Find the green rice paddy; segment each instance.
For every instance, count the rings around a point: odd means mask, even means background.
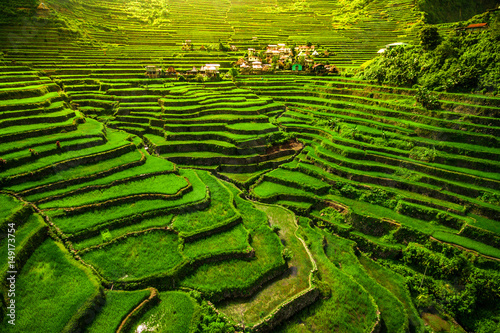
[[[500,226],[500,99],[491,91],[435,92],[439,107],[425,108],[416,101],[417,87],[402,87],[363,80],[354,75],[387,44],[401,42],[417,45],[425,17],[414,0],[331,1],[158,0],[127,2],[119,0],[46,0],[47,12],[32,0],[8,1],[0,8],[0,260],[0,332],[114,332],[118,331],[190,333],[215,332],[426,332],[430,329],[493,333],[500,324]],[[311,55],[312,63],[333,64],[340,70],[336,75],[276,69],[247,75],[239,66],[250,48],[264,54],[268,45],[282,43]],[[490,19],[490,27],[476,36],[495,33],[500,17],[492,11],[472,19],[475,24]],[[215,79],[184,72],[217,63],[220,73]],[[15,327],[8,321],[12,300],[16,305]],[[452,24],[439,24],[440,33],[457,32]],[[164,74],[146,74],[146,66],[157,66]],[[15,296],[6,277],[16,273]],[[239,71],[238,76],[225,76],[233,67]]]

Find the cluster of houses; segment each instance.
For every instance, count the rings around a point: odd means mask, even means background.
[[[149,65],[145,67],[146,71],[144,75],[149,78],[154,78],[165,77],[176,76],[180,74],[190,76],[194,75],[195,76],[199,74],[203,76],[210,77],[216,77],[219,73],[220,64],[208,64],[201,66],[198,70],[195,66],[190,70],[182,72],[177,72],[173,66],[168,67],[166,71],[161,68],[153,65]]]
[[[259,74],[270,71],[272,69],[285,69],[297,72],[308,70],[306,71],[319,75],[328,74],[338,74],[339,72],[335,65],[327,65],[320,63],[315,63],[313,57],[320,55],[314,45],[303,45],[292,48],[284,44],[272,44],[267,46],[265,50],[259,51],[253,48],[249,48],[246,57],[239,59],[236,63],[242,74]],[[173,67],[169,67],[166,71],[159,67],[155,66],[146,66],[145,76],[151,78],[165,77],[181,75],[192,76],[201,75],[207,77],[214,77],[218,75],[220,66],[219,64],[207,64],[198,68],[192,66],[192,69],[182,72],[177,72]],[[187,49],[192,48],[191,40],[186,40],[183,44],[183,48]],[[231,46],[231,49],[237,50],[236,46]]]
[[[293,71],[301,71],[307,68],[318,74],[329,72],[338,73],[338,69],[333,65],[314,64],[313,56],[320,56],[314,45],[309,46],[307,45],[298,46],[292,49],[285,44],[271,44],[264,50],[260,52],[253,48],[249,48],[246,57],[239,59],[237,63],[242,73],[257,74],[270,70],[274,64],[274,69],[285,69],[288,67]],[[300,64],[296,60],[303,58]]]

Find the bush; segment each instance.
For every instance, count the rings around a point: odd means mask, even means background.
[[[366,66],[360,77],[382,83],[411,87],[416,84],[438,91],[463,91],[467,92],[476,91],[496,93],[500,92],[500,70],[498,66],[500,62],[500,28],[498,14],[491,14],[491,23],[494,29],[487,30],[480,33],[465,33],[452,29],[448,36],[439,45],[437,36],[432,28],[424,29],[421,35],[422,46],[397,47],[389,50],[379,56]],[[426,104],[427,108],[432,108],[433,104]],[[489,21],[486,16],[485,21]]]
[[[415,99],[417,103],[418,103],[423,107],[428,110],[431,109],[437,109],[440,107],[440,103],[437,98],[435,94],[430,92],[427,88],[423,87],[418,87],[417,92],[415,95]]]
[[[287,248],[285,248],[282,253],[283,257],[287,262],[290,261],[293,257],[293,253]]]
[[[436,27],[426,26],[419,33],[420,44],[424,49],[425,50],[434,50],[441,42],[441,37]]]
[[[415,147],[411,149],[409,156],[412,159],[419,161],[430,162],[434,161],[435,158],[437,154],[435,149],[431,149],[424,147]]]

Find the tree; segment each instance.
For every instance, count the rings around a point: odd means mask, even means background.
[[[276,69],[279,58],[278,56],[273,56],[271,60],[272,68],[272,70],[275,70]]]
[[[304,56],[300,56],[297,61],[300,65],[305,66],[305,58]]]
[[[437,109],[441,106],[436,95],[431,93],[427,88],[423,87],[418,87],[417,92],[415,96],[416,101],[420,104],[427,110],[432,109]]]
[[[230,70],[229,68],[228,74],[231,78],[234,82],[236,78],[239,74],[238,70],[234,67],[233,66]]]
[[[491,36],[496,39],[500,39],[500,16],[497,16],[494,22],[492,24],[491,22],[490,28]]]
[[[219,51],[226,52],[229,50],[229,47],[228,47],[222,44],[224,43],[220,42],[219,43]]]
[[[441,42],[441,37],[436,27],[426,26],[419,32],[420,45],[426,50],[434,50]]]

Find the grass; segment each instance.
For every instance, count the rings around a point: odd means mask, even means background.
[[[55,224],[62,229],[63,232],[70,234],[82,231],[88,228],[105,225],[111,221],[158,210],[167,210],[184,205],[197,202],[205,199],[206,193],[205,184],[200,180],[195,172],[190,170],[184,170],[180,172],[180,176],[184,176],[188,178],[193,188],[193,190],[185,194],[177,200],[141,200],[128,204],[123,204],[102,209],[86,211],[76,215],[70,216],[65,216],[64,210],[59,210],[47,211],[47,215],[51,216]]]
[[[5,317],[0,327],[3,332],[60,332],[71,318],[90,298],[99,292],[99,284],[96,278],[89,269],[73,259],[62,245],[48,239],[36,250],[18,275],[16,281],[16,326],[7,323],[8,317]]]
[[[299,189],[279,184],[274,183],[269,181],[264,181],[254,188],[252,192],[260,198],[269,198],[281,194],[293,195],[309,197],[313,198],[313,195],[306,191]]]
[[[42,103],[52,98],[56,98],[60,96],[59,95],[58,92],[49,92],[42,96],[27,98],[16,99],[2,100],[0,102],[0,106],[5,106],[14,107],[20,105],[26,105],[33,104]]]
[[[103,128],[103,124],[93,119],[89,119],[83,124],[79,124],[76,131],[65,133],[55,133],[42,136],[44,137],[27,138],[3,143],[0,150],[3,154],[15,151],[26,151],[30,148],[35,148],[41,145],[45,145],[49,143],[55,144],[56,141],[60,141],[63,147],[65,140],[70,140],[75,138],[90,137],[94,136],[99,137],[103,136],[102,130]],[[56,102],[51,105],[57,104]]]
[[[384,322],[387,332],[400,332],[407,331],[408,327],[408,317],[402,303],[389,291],[369,276],[354,254],[354,250],[355,242],[349,241],[341,238],[337,236],[325,234],[327,242],[325,253],[332,263],[340,267],[344,273],[352,276],[374,299],[381,313],[381,317]]]
[[[410,329],[414,328],[415,332],[424,332],[425,330],[421,319],[414,305],[404,277],[378,264],[364,255],[362,255],[357,258],[368,274],[381,285],[389,291],[396,297],[397,297],[404,307],[408,316],[409,320]]]
[[[164,227],[170,225],[173,217],[173,215],[162,215],[160,216],[143,220],[139,223],[127,226],[120,228],[110,230],[105,234],[108,235],[109,233],[108,239],[104,239],[104,237],[102,234],[94,237],[88,238],[78,242],[74,242],[73,246],[76,250],[80,250],[86,248],[99,245],[109,240],[117,238],[126,234],[134,232],[149,229],[147,228]]]
[[[17,167],[14,169],[10,169],[3,173],[3,176],[10,176],[22,174],[35,171],[42,168],[51,166],[57,163],[66,161],[72,159],[104,152],[128,145],[130,143],[124,140],[128,134],[116,131],[108,131],[108,143],[100,146],[73,151],[65,152],[61,154],[52,155],[44,157],[41,157],[30,163]]]
[[[212,176],[208,172],[200,171],[198,173],[201,179],[210,190],[211,199],[210,206],[205,210],[179,215],[174,218],[173,225],[175,229],[181,232],[195,232],[198,230],[202,230],[218,224],[236,215],[236,211],[232,203],[233,195],[224,186],[219,180]]]
[[[199,310],[199,306],[196,301],[185,292],[179,291],[168,291],[159,293],[160,303],[147,312],[139,319],[138,324],[133,328],[133,332],[152,331],[170,333],[188,333],[192,332],[196,323],[197,314]]]
[[[160,230],[151,232],[142,233],[89,252],[82,255],[82,259],[96,267],[106,278],[114,281],[123,280],[123,281],[140,279],[151,275],[164,273],[169,271],[179,264],[183,262],[184,258],[178,249],[178,235]]]
[[[168,161],[152,156],[147,156],[146,162],[142,165],[133,167],[120,171],[115,172],[108,176],[102,177],[79,184],[69,185],[61,189],[57,189],[27,196],[27,199],[35,201],[43,198],[47,198],[55,195],[59,195],[88,186],[92,186],[107,185],[115,181],[134,177],[142,174],[162,172],[169,172],[174,170],[174,165]],[[103,171],[118,166],[138,160],[141,156],[138,151],[133,151],[116,158],[102,161],[94,165],[84,166],[79,167],[58,173],[54,178],[58,180],[62,180],[67,176],[68,178],[74,175],[78,175],[82,177],[93,174],[91,172],[96,170]],[[49,184],[49,180],[44,179],[41,183],[45,183]]]
[[[63,198],[58,200],[40,204],[39,207],[43,209],[69,207],[83,206],[121,197],[143,194],[161,194],[166,196],[170,195],[174,195],[184,188],[190,185],[187,180],[174,174],[167,174],[148,178],[141,180],[132,181],[107,188],[99,189],[92,191]]]
[[[112,332],[117,330],[121,322],[126,316],[129,313],[143,300],[147,298],[150,294],[150,290],[123,291],[117,290],[108,290],[105,292],[106,296],[106,302],[103,308],[97,315],[92,324],[87,327],[87,332],[92,333],[103,333]]]
[[[131,151],[117,157],[104,160],[97,163],[76,166],[66,170],[62,170],[54,175],[49,175],[38,181],[30,181],[24,182],[17,185],[10,186],[9,189],[15,191],[22,191],[40,186],[49,185],[57,182],[86,177],[97,174],[100,172],[121,166],[128,163],[140,161],[141,157],[139,151]],[[66,191],[66,188],[55,190],[40,193],[28,196],[29,200],[35,201],[48,196],[62,193]],[[73,189],[80,188],[80,186],[73,187],[68,187],[68,189]]]
[[[50,0],[51,11],[65,28],[56,27],[51,20],[40,20],[36,36],[25,39],[15,26],[3,26],[0,39],[6,45],[1,62],[18,64],[0,68],[1,96],[11,98],[14,92],[26,97],[34,95],[39,84],[64,84],[68,95],[54,93],[36,98],[0,100],[0,115],[3,138],[0,157],[12,162],[15,157],[29,161],[0,173],[0,177],[47,168],[35,177],[27,176],[8,188],[43,208],[76,206],[147,190],[167,191],[176,188],[168,180],[187,176],[194,189],[175,200],[147,200],[67,214],[61,209],[47,212],[56,225],[69,236],[82,234],[76,249],[99,245],[104,241],[149,228],[170,226],[183,233],[197,233],[220,226],[241,214],[242,223],[233,228],[192,242],[178,242],[173,234],[165,247],[150,234],[131,237],[85,255],[96,255],[100,268],[121,277],[131,271],[140,275],[159,274],[179,260],[183,262],[204,256],[256,248],[254,260],[230,260],[207,264],[181,282],[207,293],[229,292],[252,285],[261,275],[282,263],[280,236],[288,248],[300,246],[287,228],[288,214],[279,214],[269,222],[282,226],[279,236],[268,230],[268,215],[240,196],[240,191],[205,172],[179,170],[179,174],[134,181],[133,176],[175,169],[172,163],[149,155],[144,165],[117,170],[141,157],[137,150],[116,157],[55,171],[57,162],[126,144],[126,137],[89,118],[75,130],[71,120],[45,123],[69,111],[68,105],[97,108],[102,122],[150,137],[162,155],[181,165],[226,171],[241,163],[243,174],[224,174],[248,187],[263,173],[249,170],[274,169],[251,194],[292,207],[303,214],[318,214],[313,204],[322,199],[338,201],[358,215],[392,219],[427,235],[490,254],[497,250],[454,234],[453,230],[362,201],[379,189],[386,191],[393,202],[412,199],[414,204],[465,215],[464,220],[476,219],[474,225],[500,234],[497,221],[477,216],[489,208],[491,219],[497,209],[498,142],[495,138],[500,122],[493,116],[499,107],[498,98],[440,93],[446,110],[430,111],[414,106],[414,89],[383,86],[345,77],[282,75],[239,76],[234,84],[228,80],[215,83],[178,82],[175,78],[151,80],[144,78],[142,65],[163,63],[184,70],[216,59],[226,71],[249,46],[261,49],[263,45],[281,42],[303,44],[310,42],[330,49],[331,56],[316,58],[350,69],[373,57],[379,48],[390,42],[415,40],[415,29],[409,29],[419,18],[412,1],[369,1],[361,10],[345,15],[347,2],[279,4],[262,3],[258,11],[252,3],[223,1],[214,7],[212,1],[178,2],[160,20],[148,22],[151,6],[130,16],[129,5],[114,1],[96,2]],[[350,243],[303,224],[299,231],[313,252],[320,269],[315,279],[326,296],[284,324],[284,331],[329,331],[371,332],[378,304],[388,331],[397,331],[402,325],[405,310],[418,333],[423,330],[402,278],[371,263],[353,255]],[[297,276],[284,276],[267,285],[248,302],[235,303],[234,316],[253,323],[284,297],[305,286],[305,280],[290,284],[291,279],[302,278],[300,267]],[[263,165],[244,163],[244,158],[266,151],[265,133],[277,130],[276,123],[307,145],[299,157],[285,168],[275,168],[282,160],[273,160]],[[173,304],[183,303],[174,299],[162,299],[168,309],[161,315],[162,331],[182,332],[190,326]],[[186,38],[198,43],[234,42],[241,50],[237,52],[199,51],[180,52],[180,41]],[[94,144],[106,132],[108,143],[60,154],[53,151],[55,140],[64,144]],[[207,185],[210,189],[211,205],[202,211],[193,207],[174,216],[170,209],[204,200]],[[18,232],[18,240],[28,240],[41,218],[32,216]],[[425,162],[411,157],[418,149],[437,152],[436,161]],[[349,199],[338,194],[342,185],[350,185],[363,195]],[[0,195],[0,219],[10,214],[14,204]],[[69,194],[87,186],[102,186],[97,190],[50,201],[52,196]],[[7,138],[32,130],[40,136],[8,142]],[[306,266],[305,257],[293,252],[291,267]],[[378,243],[392,240],[388,237],[375,238],[358,232],[352,234]],[[28,195],[19,191],[47,185],[41,193]],[[404,166],[410,176],[420,177],[421,181],[409,180],[397,172]],[[47,156],[28,160],[30,147]],[[487,191],[482,200],[490,200],[489,205],[470,193]],[[63,188],[57,189],[50,184],[68,180]],[[114,172],[105,176],[95,176],[106,169]],[[115,181],[126,181],[109,188],[104,187]],[[72,29],[82,34],[81,38],[70,34]],[[258,137],[258,143],[240,141]],[[221,163],[237,157],[228,167]],[[140,144],[140,138],[133,137],[133,144]],[[76,177],[88,177],[78,184]],[[285,117],[278,117],[286,107]],[[28,70],[39,67],[43,72]]]
[[[315,191],[323,189],[330,186],[330,185],[316,178],[302,173],[289,170],[282,168],[278,168],[265,175],[268,177],[275,178],[283,181],[290,182],[298,184],[300,188],[308,190],[314,193]]]
[[[438,231],[433,234],[433,237],[441,241],[458,245],[471,250],[476,251],[481,254],[492,257],[500,259],[500,249],[485,244],[477,241],[472,240],[468,238],[451,233],[447,232]]]
[[[311,228],[305,219],[300,221],[301,233],[306,238],[313,256],[317,263],[319,272],[318,276],[323,285],[322,289],[331,297],[321,299],[285,322],[276,332],[285,333],[291,333],[307,331],[328,332],[365,332],[370,331],[377,320],[377,307],[373,299],[368,292],[357,283],[351,276],[346,274],[328,259],[322,247],[323,235],[321,230]]]
[[[192,242],[184,244],[184,247],[182,252],[185,257],[194,259],[201,256],[215,255],[218,254],[231,253],[248,250],[252,250],[249,244],[249,231],[241,224],[239,224],[227,231],[218,233],[214,235]]]
[[[41,216],[37,214],[33,214],[28,217],[25,221],[14,221],[15,238],[9,238],[11,239],[15,239],[15,243],[9,243],[7,236],[7,231],[10,226],[6,225],[4,230],[1,232],[6,236],[0,238],[0,256],[3,258],[9,258],[8,254],[9,248],[7,244],[15,244],[15,252],[18,257],[20,253],[24,247],[30,246],[33,241],[31,238],[39,232],[42,228],[46,227],[46,223]],[[4,272],[8,270],[8,261],[6,260],[0,264],[0,272]]]
[[[240,324],[249,325],[254,325],[280,304],[306,289],[310,286],[309,281],[310,274],[313,267],[311,260],[304,246],[296,236],[296,231],[298,227],[296,223],[294,214],[289,211],[278,206],[256,205],[256,208],[263,211],[268,215],[269,223],[280,228],[279,235],[286,245],[286,247],[292,254],[292,259],[288,262],[289,270],[285,276],[264,286],[257,294],[249,299],[241,300],[232,300],[217,305],[218,309]]]
[[[500,234],[500,224],[496,221],[491,220],[484,217],[472,214],[469,215],[472,217],[475,221],[476,219],[476,223],[471,223],[471,225],[476,226],[483,229],[491,231],[497,234]]]
[[[14,209],[17,207],[21,206],[21,202],[20,202],[12,196],[1,193],[0,194],[0,221],[2,221],[8,217],[12,214]]]
[[[180,286],[195,289],[207,295],[244,290],[254,285],[267,273],[274,269],[278,268],[284,264],[284,260],[281,255],[282,247],[278,237],[267,226],[263,226],[254,231],[252,238],[251,245],[255,251],[255,259],[249,261],[233,259],[225,262],[203,265],[192,274],[180,281]]]

